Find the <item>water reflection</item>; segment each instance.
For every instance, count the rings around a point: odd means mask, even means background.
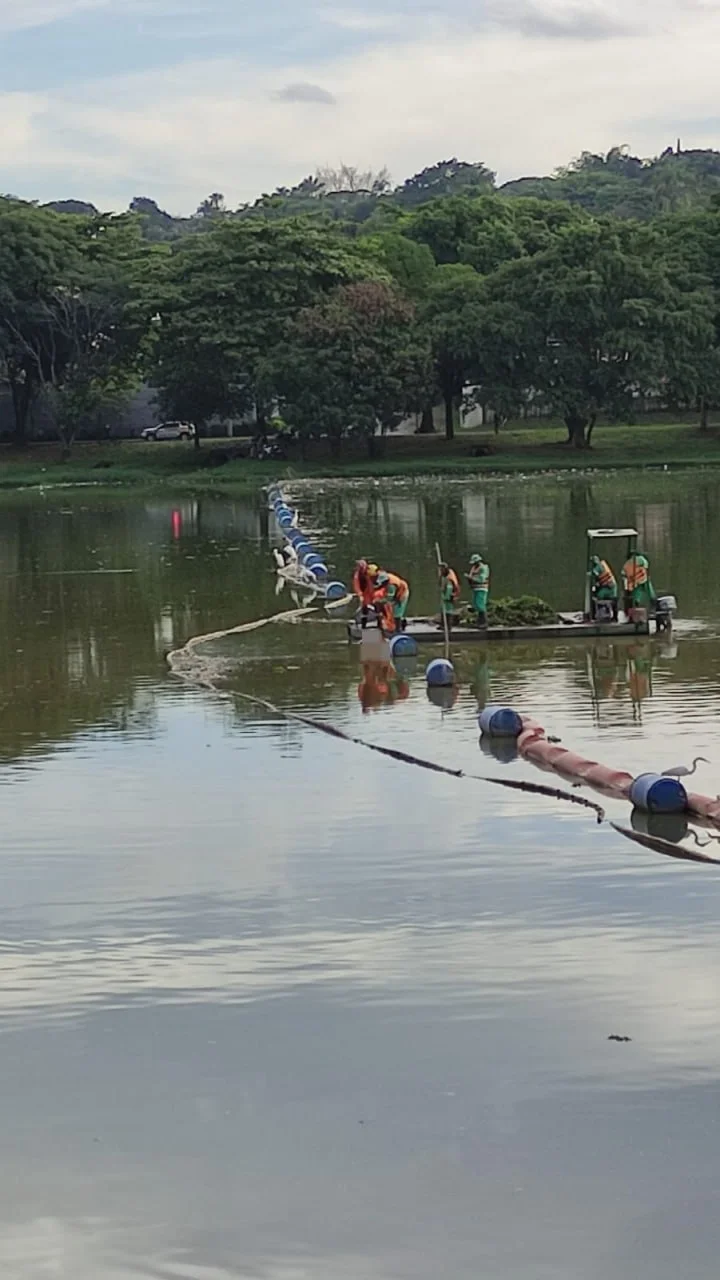
[[[636,520],[661,585],[679,587],[682,618],[671,643],[452,646],[458,678],[451,711],[428,700],[423,657],[391,663],[347,646],[342,622],[271,628],[210,647],[233,666],[226,699],[170,681],[163,651],[188,637],[276,611],[268,519],[261,502],[27,499],[0,509],[0,617],[7,660],[0,666],[3,894],[0,927],[4,1172],[0,1171],[0,1269],[13,1280],[56,1274],[91,1279],[427,1280],[443,1272],[458,1280],[625,1275],[655,1280],[715,1276],[718,1235],[714,1187],[720,1168],[712,1121],[720,1069],[720,886],[715,869],[664,860],[561,802],[432,774],[287,722],[231,698],[235,688],[326,720],[358,736],[465,771],[547,782],[507,744],[481,744],[494,760],[478,763],[477,711],[491,701],[517,705],[578,752],[637,773],[700,754],[720,761],[720,592],[714,562],[720,508],[711,477],[651,477],[545,484],[334,490],[303,498],[314,533],[344,571],[363,550],[408,571],[419,612],[435,607],[434,539],[460,564],[481,540],[500,591],[536,590],[563,607],[570,603],[587,525]],[[668,826],[609,800],[611,818],[679,847],[704,845],[714,833],[681,820]],[[713,765],[700,768],[698,790],[719,791]]]

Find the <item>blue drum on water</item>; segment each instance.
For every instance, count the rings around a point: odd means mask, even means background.
[[[479,725],[482,733],[488,736],[495,737],[518,738],[522,730],[522,720],[518,713],[511,708],[494,705],[488,705],[479,715]]]
[[[409,657],[413,657],[417,655],[418,651],[418,646],[416,640],[411,636],[404,633],[401,633],[394,636],[390,642],[390,647],[392,658]]]
[[[426,670],[426,678],[427,684],[431,687],[449,687],[455,684],[455,673],[453,665],[448,659],[434,659],[428,666]]]
[[[647,772],[635,778],[630,788],[630,800],[635,807],[650,813],[673,814],[685,812],[688,807],[688,799],[686,789],[678,779]]]
[[[332,602],[342,600],[347,594],[347,590],[344,584],[338,581],[332,581],[327,585],[326,592],[326,599]]]

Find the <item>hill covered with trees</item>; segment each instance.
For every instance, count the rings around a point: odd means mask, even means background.
[[[430,201],[453,195],[499,194],[507,198],[530,197],[542,200],[565,201],[591,213],[647,221],[659,215],[707,205],[720,193],[720,150],[683,150],[679,141],[657,157],[645,160],[631,154],[627,146],[615,146],[605,155],[586,152],[550,176],[528,176],[497,186],[495,174],[484,163],[449,159],[431,165],[394,187],[387,170],[363,171],[349,165],[321,169],[293,187],[281,187],[235,209],[228,208],[221,192],[211,193],[190,217],[173,217],[148,196],[134,198],[128,209],[140,217],[147,238],[154,241],[173,240],[192,231],[205,230],[218,216],[242,218],[257,217],[318,216],[361,224],[369,220],[389,220]],[[58,212],[91,215],[100,211],[80,199],[54,201],[44,207]]]

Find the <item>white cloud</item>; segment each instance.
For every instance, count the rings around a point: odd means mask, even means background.
[[[23,0],[23,4],[17,4],[15,0],[0,0],[0,30],[6,31],[37,27],[69,17],[79,12],[106,8],[112,0]]]
[[[410,26],[415,35],[404,43],[382,41],[351,56],[281,66],[274,70],[237,59],[218,60],[85,86],[82,101],[65,96],[3,95],[1,106],[8,133],[0,144],[0,156],[7,184],[29,196],[83,195],[101,204],[122,203],[138,192],[151,194],[178,210],[189,210],[208,189],[223,189],[233,203],[300,178],[322,163],[343,160],[370,168],[387,164],[397,179],[448,154],[487,161],[505,179],[527,173],[548,172],[584,149],[601,150],[626,141],[638,152],[654,153],[675,140],[676,130],[691,130],[686,145],[713,145],[719,138],[708,121],[717,115],[717,48],[720,41],[720,13],[717,5],[660,0],[646,34],[583,38],[581,31],[552,37],[496,24],[482,31],[467,30],[460,43],[454,30]],[[272,94],[293,83],[320,84],[339,101],[333,112],[318,113],[315,104],[281,102]],[[605,17],[637,30],[648,23],[645,4],[614,1],[602,9]],[[543,21],[557,24],[571,11],[590,20],[600,12],[596,4],[570,5],[543,0]]]

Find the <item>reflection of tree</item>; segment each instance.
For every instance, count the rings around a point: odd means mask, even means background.
[[[208,534],[204,533],[202,507],[195,521],[187,520],[180,541],[173,541],[171,527],[172,503],[92,498],[80,504],[76,496],[61,507],[56,497],[47,505],[25,500],[0,508],[0,626],[4,649],[0,673],[0,758],[7,760],[41,751],[94,727],[149,732],[155,716],[156,685],[167,681],[163,649],[196,633],[257,616],[263,606],[272,613],[274,579],[261,546],[256,540],[239,545],[237,503],[208,503]],[[242,504],[244,520],[259,519],[254,502]]]

